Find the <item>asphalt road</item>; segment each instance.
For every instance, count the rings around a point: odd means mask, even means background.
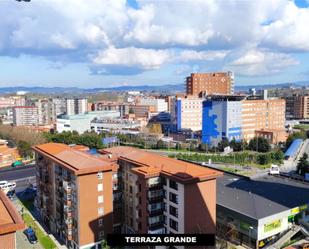
[[[10,170],[0,170],[0,181],[6,180],[8,181],[12,181],[35,176],[36,172],[35,171],[35,166],[26,166],[23,168],[18,168]]]

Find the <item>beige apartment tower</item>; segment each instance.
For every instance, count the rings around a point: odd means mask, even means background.
[[[257,99],[259,100],[244,100],[242,103],[242,128],[243,138],[248,141],[256,136],[263,136],[270,139],[274,143],[280,142],[286,140],[285,123],[285,100],[281,99],[269,99],[263,100]]]

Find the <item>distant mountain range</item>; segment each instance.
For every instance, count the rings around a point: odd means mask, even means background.
[[[153,91],[158,92],[170,92],[168,93],[183,92],[185,89],[184,84],[175,85],[169,84],[167,85],[162,85],[156,86],[152,85],[130,86],[122,86],[107,88],[91,88],[87,89],[75,87],[0,87],[0,94],[6,94],[13,93],[19,91],[24,91],[32,93],[43,94],[79,94],[94,93],[112,91],[122,92],[127,91],[145,91],[149,92]],[[251,88],[255,88],[257,90],[264,89],[277,88],[300,87],[309,86],[309,80],[307,81],[303,81],[292,83],[267,84],[261,85],[246,85],[242,86],[236,85],[235,88],[235,92],[243,91],[247,91]]]

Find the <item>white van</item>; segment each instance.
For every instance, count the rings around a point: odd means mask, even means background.
[[[269,174],[272,175],[280,175],[280,170],[278,165],[276,165],[272,164],[269,170]]]

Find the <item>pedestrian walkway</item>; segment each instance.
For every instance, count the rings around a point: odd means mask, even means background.
[[[21,204],[19,199],[15,199],[13,202],[17,209],[20,213],[21,215],[22,213],[24,214],[26,213],[30,215],[34,221],[34,222],[43,233],[44,234],[49,236],[49,237],[55,244],[58,249],[66,249],[68,248],[64,245],[61,245],[52,234],[47,233],[46,231],[32,214],[31,212],[30,212]],[[44,248],[40,246],[39,248]],[[22,246],[21,248],[23,248]],[[28,248],[27,246],[26,248]],[[36,246],[35,248],[37,248]]]

